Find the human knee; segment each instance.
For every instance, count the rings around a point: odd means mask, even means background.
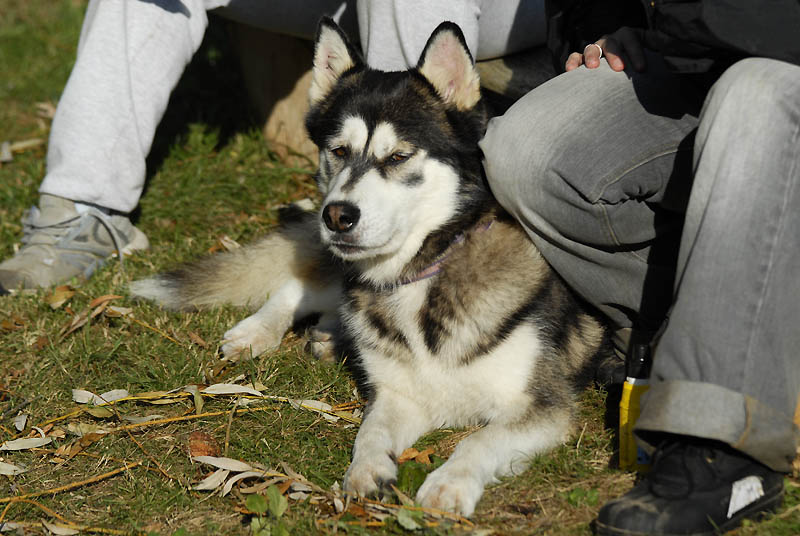
[[[556,147],[560,145],[551,139],[546,141],[543,131],[535,128],[521,130],[520,122],[505,116],[495,118],[490,121],[486,134],[480,143],[484,159],[484,166],[489,184],[494,195],[503,207],[513,214],[518,215],[523,211],[542,212],[536,207],[547,203],[548,193],[553,189],[547,185],[554,176],[552,172],[554,156],[547,147]]]
[[[713,111],[731,112],[745,125],[749,124],[753,116],[785,115],[787,111],[794,110],[793,118],[798,116],[796,112],[800,107],[800,67],[782,61],[764,58],[747,58],[736,63],[726,70],[714,85],[707,99],[706,108]]]

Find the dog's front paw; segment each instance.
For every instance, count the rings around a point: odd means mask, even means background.
[[[456,513],[468,517],[474,512],[475,507],[483,492],[483,484],[473,476],[462,472],[449,471],[447,467],[443,466],[430,474],[419,489],[416,496],[416,501],[423,506]]]
[[[323,362],[332,363],[336,362],[338,357],[336,352],[337,346],[335,338],[336,334],[318,327],[314,327],[307,332],[308,337],[308,341],[306,345],[306,350],[310,352],[315,358]]]
[[[264,352],[279,347],[283,334],[270,329],[264,325],[263,320],[254,315],[246,318],[238,323],[223,335],[222,351],[226,358],[233,359],[254,357]]]
[[[391,487],[396,484],[397,468],[394,461],[389,454],[375,456],[357,461],[353,461],[344,476],[343,488],[346,492],[364,497],[392,492]]]

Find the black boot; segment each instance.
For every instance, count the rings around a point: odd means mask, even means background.
[[[783,475],[720,443],[683,436],[673,436],[662,443],[654,454],[652,470],[629,492],[603,506],[595,523],[596,532],[601,535],[709,535],[723,532],[738,526],[744,518],[756,517],[760,514],[777,509],[781,504],[783,496]]]

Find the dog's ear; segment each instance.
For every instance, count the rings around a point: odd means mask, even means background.
[[[454,105],[458,110],[468,110],[474,107],[480,99],[480,79],[462,32],[458,26],[451,22],[443,22],[434,30],[425,47],[418,62],[417,69],[435,88],[441,97],[446,103]]]
[[[345,71],[362,64],[362,60],[349,41],[346,35],[334,21],[328,17],[323,17],[319,23],[315,42],[311,84],[309,90],[309,97],[312,107],[326,97],[339,78]]]

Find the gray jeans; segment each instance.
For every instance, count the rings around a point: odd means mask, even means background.
[[[777,470],[789,470],[800,434],[793,420],[800,392],[800,123],[800,67],[769,59],[747,59],[729,68],[706,96],[689,81],[671,74],[651,56],[646,73],[615,73],[604,63],[596,71],[582,67],[547,82],[516,103],[504,116],[492,120],[482,145],[489,182],[499,201],[520,220],[549,262],[579,294],[609,318],[615,328],[657,329],[667,320],[655,351],[652,383],[636,428],[642,438],[654,437],[646,432],[668,432],[721,440]]]

